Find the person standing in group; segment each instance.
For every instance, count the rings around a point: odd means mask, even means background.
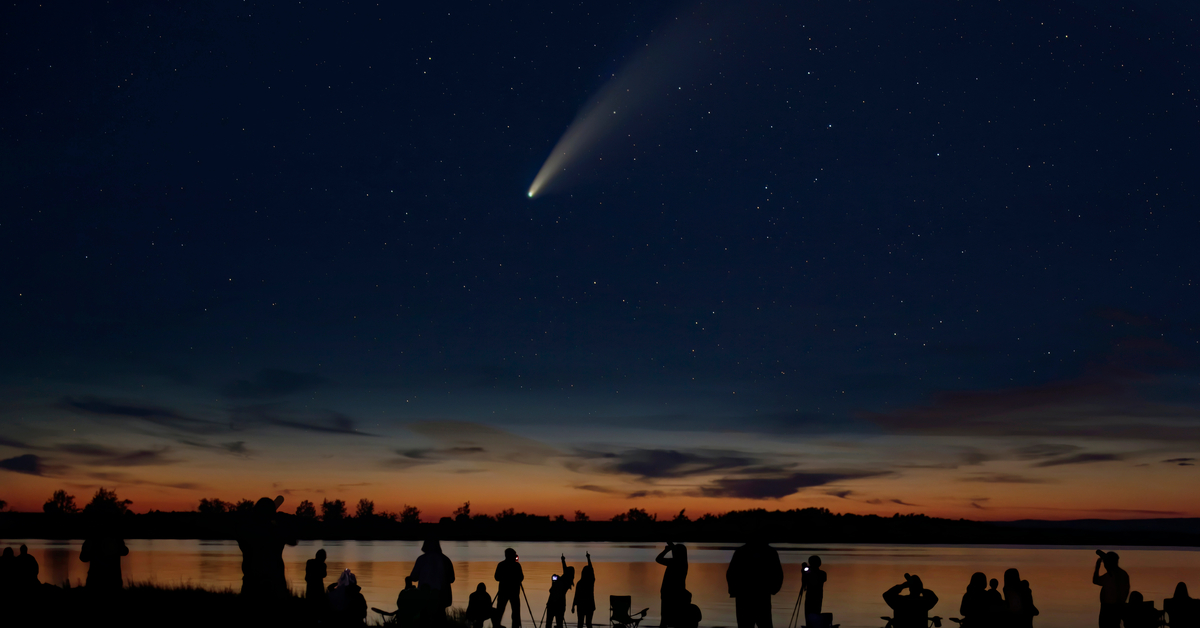
[[[1018,570],[1013,567],[1004,572],[1004,596],[1009,624],[1015,628],[1032,628],[1033,618],[1040,613],[1033,602],[1032,594],[1028,582],[1021,580]]]
[[[557,628],[563,628],[565,620],[566,604],[566,594],[574,585],[574,568],[567,566],[565,559],[565,553],[561,557],[563,572],[561,576],[552,576],[552,582],[549,592],[549,596],[547,604],[547,615],[546,628],[553,624]]]
[[[503,614],[506,604],[511,604],[511,628],[517,628],[521,627],[520,606],[520,597],[523,578],[523,571],[519,561],[519,557],[513,548],[508,548],[504,551],[505,559],[498,563],[493,577],[498,583],[498,590],[492,624],[494,628],[500,628]]]
[[[1125,603],[1130,591],[1130,580],[1128,574],[1119,567],[1119,555],[1115,552],[1105,552],[1097,549],[1098,558],[1095,565],[1092,583],[1101,587],[1100,599],[1101,607],[1099,618],[1099,628],[1120,628]],[[1107,573],[1100,575],[1100,568],[1102,563]]]
[[[89,564],[85,585],[90,592],[109,593],[123,589],[123,582],[121,566],[121,558],[129,554],[129,549],[115,531],[117,521],[115,517],[98,516],[81,548],[79,557],[81,561]]]
[[[237,542],[242,553],[243,595],[261,602],[280,600],[290,595],[282,553],[285,546],[296,546],[297,540],[283,529],[276,515],[278,508],[285,500],[281,495],[273,499],[264,497],[257,500],[250,511],[248,523],[239,531]]]
[[[313,611],[319,613],[323,612],[328,601],[323,581],[327,575],[326,552],[323,548],[317,551],[314,558],[306,560],[305,577],[306,589],[305,596]]]
[[[738,628],[772,628],[771,597],[781,589],[783,581],[783,571],[777,551],[761,539],[754,539],[735,550],[728,567],[726,575],[729,595],[735,599],[735,609]]]
[[[962,626],[970,628],[993,628],[996,624],[996,618],[1000,605],[993,602],[987,588],[988,584],[986,576],[983,572],[977,572],[972,575],[961,602],[959,612],[962,616]]]
[[[576,586],[571,610],[577,614],[577,628],[592,628],[592,619],[596,606],[594,594],[595,580],[594,570],[589,553],[585,553],[588,564],[582,569],[579,581]]]
[[[451,585],[455,580],[454,568],[451,560],[443,554],[438,539],[428,539],[423,543],[422,554],[416,561],[408,578],[418,583],[418,587],[424,594],[425,607],[421,622],[423,626],[442,626],[446,621],[445,611],[452,603]]]
[[[685,607],[687,598],[686,587],[686,581],[688,570],[687,548],[681,544],[676,544],[668,541],[665,548],[656,558],[656,562],[666,567],[660,589],[661,613],[660,626],[664,627],[677,625],[679,615]],[[668,552],[672,557],[667,558]]]
[[[820,569],[822,562],[818,555],[809,556],[808,563],[802,563],[802,579],[801,594],[806,596],[804,600],[804,610],[806,625],[810,628],[824,628],[821,617],[823,604],[823,589],[828,575]]]

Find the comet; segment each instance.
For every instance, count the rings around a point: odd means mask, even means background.
[[[605,141],[616,136],[616,132],[650,120],[654,111],[668,101],[670,92],[681,92],[694,71],[700,64],[697,58],[706,51],[713,39],[704,32],[712,27],[693,17],[680,19],[644,46],[625,67],[611,77],[598,93],[586,102],[552,150],[528,189],[527,196],[531,199],[563,187],[565,177],[599,151]]]

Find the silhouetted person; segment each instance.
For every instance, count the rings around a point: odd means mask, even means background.
[[[1175,589],[1173,597],[1164,600],[1163,605],[1169,620],[1169,625],[1173,628],[1200,628],[1200,600],[1191,599],[1185,582],[1179,582]]]
[[[594,569],[590,557],[590,553],[585,553],[588,564],[582,569],[579,581],[576,586],[571,610],[577,614],[577,628],[592,628],[592,619],[596,606],[594,593],[595,581]]]
[[[477,586],[476,590],[468,597],[468,606],[466,610],[466,619],[473,628],[482,628],[485,620],[493,618],[492,597],[487,591],[485,583],[480,582]]]
[[[805,624],[810,628],[824,628],[821,617],[823,602],[823,591],[828,574],[820,569],[822,562],[819,556],[814,555],[809,557],[808,562],[802,564],[802,581],[801,592],[805,595],[804,603]]]
[[[997,616],[998,606],[988,593],[986,575],[981,572],[977,572],[972,575],[961,602],[959,612],[962,617],[962,626],[969,628],[994,628],[997,624]]]
[[[28,547],[23,543],[19,548],[19,552],[13,563],[14,568],[13,585],[17,591],[31,592],[37,590],[41,583],[38,577],[40,569],[36,558],[28,553]]]
[[[394,623],[399,628],[415,628],[419,626],[422,612],[425,606],[421,592],[412,584],[412,578],[405,577],[405,588],[399,592],[396,603],[397,610],[394,616]]]
[[[1105,552],[1097,550],[1098,558],[1094,570],[1093,583],[1101,587],[1100,599],[1101,603],[1101,608],[1099,616],[1099,628],[1120,628],[1120,624],[1123,613],[1123,608],[1130,591],[1130,583],[1128,574],[1119,567],[1119,557],[1116,552]],[[1107,571],[1104,575],[1099,574],[1102,563]]]
[[[336,582],[329,587],[328,595],[330,611],[329,615],[334,625],[342,626],[364,625],[367,611],[367,605],[356,578],[350,569],[345,569]]]
[[[549,596],[547,604],[547,613],[548,617],[546,627],[547,628],[553,623],[558,628],[563,628],[565,620],[566,604],[566,594],[574,585],[574,568],[566,565],[565,554],[560,557],[564,573],[560,576],[552,576],[552,582],[549,592]]]
[[[320,548],[316,553],[314,558],[307,560],[305,568],[306,597],[312,610],[319,614],[323,612],[327,603],[327,597],[323,580],[327,575],[326,550]]]
[[[905,574],[905,583],[895,585],[883,594],[884,601],[893,610],[894,618],[892,623],[895,628],[927,628],[928,620],[928,613],[938,602],[937,596],[931,591],[924,588],[922,582],[918,576]],[[908,595],[900,595],[904,589],[908,589]]]
[[[8,596],[13,587],[13,583],[16,577],[15,555],[12,547],[5,547],[0,557],[0,597]]]
[[[1015,628],[1028,628],[1032,626],[1033,617],[1040,613],[1033,602],[1031,591],[1027,581],[1022,581],[1016,568],[1010,568],[1004,572],[1004,597],[1009,625]]]
[[[417,560],[409,577],[418,584],[418,588],[422,591],[425,607],[421,622],[423,626],[439,626],[445,623],[445,611],[452,603],[451,585],[455,580],[454,569],[451,560],[444,555],[437,539],[427,539],[422,546],[422,554]]]
[[[498,564],[493,577],[498,583],[495,613],[493,620],[493,628],[500,626],[506,603],[511,605],[511,628],[517,628],[521,627],[520,608],[520,601],[521,585],[523,581],[523,571],[516,551],[509,547],[505,551],[505,559]]]
[[[122,538],[118,537],[115,530],[116,524],[112,517],[106,517],[92,524],[93,535],[86,539],[81,548],[79,559],[89,565],[85,586],[93,593],[107,594],[122,589],[123,585],[120,559],[128,555],[129,551]]]
[[[779,591],[783,582],[783,572],[777,551],[761,539],[754,539],[735,550],[727,570],[726,576],[729,595],[735,599],[735,609],[738,628],[772,628],[771,597]]]
[[[1152,601],[1145,601],[1142,594],[1137,591],[1131,591],[1128,597],[1128,602],[1125,607],[1124,614],[1124,628],[1157,628],[1159,624],[1158,619],[1158,613]]]
[[[660,589],[661,611],[660,626],[677,626],[677,616],[685,607],[686,582],[688,567],[687,551],[684,545],[667,542],[666,547],[656,558],[656,562],[666,567]],[[668,553],[672,554],[670,558],[665,557]]]
[[[276,518],[276,511],[285,499],[278,495],[274,500],[266,497],[260,498],[251,509],[248,521],[239,532],[237,541],[242,554],[242,595],[249,599],[259,601],[286,599],[289,593],[282,553],[285,546],[297,544],[297,540],[283,530]]]

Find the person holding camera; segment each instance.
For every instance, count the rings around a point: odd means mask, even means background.
[[[1098,557],[1095,566],[1093,577],[1093,584],[1101,586],[1099,624],[1099,628],[1119,628],[1124,611],[1124,606],[1130,591],[1130,582],[1128,574],[1119,567],[1119,557],[1116,552],[1105,552],[1101,550],[1095,550]],[[1100,568],[1103,563],[1106,573],[1101,576]]]
[[[814,555],[809,557],[808,562],[802,564],[802,578],[801,595],[807,594],[804,603],[804,610],[806,625],[810,628],[824,628],[821,617],[823,600],[823,589],[828,575],[820,569],[822,562],[819,556]]]
[[[904,574],[905,582],[894,586],[883,594],[884,601],[892,609],[895,616],[892,625],[896,628],[927,628],[929,619],[928,612],[938,603],[938,598],[934,592],[924,588],[921,579],[915,575]],[[900,595],[904,589],[908,589],[908,595]]]
[[[688,560],[686,547],[681,544],[676,544],[668,541],[665,547],[656,558],[657,563],[666,567],[660,589],[661,609],[660,626],[679,626],[680,614],[686,609],[688,593],[686,589],[686,580],[688,572]],[[668,559],[667,554],[672,555]]]
[[[563,628],[565,622],[566,602],[566,594],[572,587],[574,583],[574,567],[567,566],[565,559],[565,553],[561,556],[563,575],[553,575],[547,605],[547,616],[546,628],[552,624],[557,628]]]

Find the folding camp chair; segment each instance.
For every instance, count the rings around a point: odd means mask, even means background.
[[[639,624],[644,618],[649,609],[647,608],[641,610],[640,612],[631,614],[631,596],[610,596],[610,628],[638,628]]]

